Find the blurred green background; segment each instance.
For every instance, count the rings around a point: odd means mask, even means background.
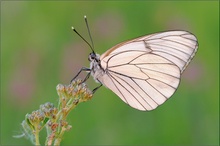
[[[195,34],[199,42],[199,49],[195,57],[183,74],[180,86],[171,99],[155,110],[150,112],[143,112],[133,109],[125,104],[111,91],[103,87],[96,93],[91,101],[78,105],[68,118],[69,123],[73,125],[71,131],[65,133],[62,145],[128,145],[140,144],[149,145],[219,145],[219,1],[185,1],[180,2],[170,1],[140,1],[136,2],[130,1],[95,1],[91,2],[85,1],[80,2],[74,1],[49,1],[45,2],[41,1],[34,2],[22,1],[1,1],[1,123],[1,145],[30,145],[29,141],[25,139],[13,139],[13,135],[20,134],[21,130],[20,124],[26,114],[38,109],[39,105],[49,101],[56,104],[58,97],[55,86],[60,83],[67,84],[83,65],[89,67],[88,55],[91,51],[87,45],[70,29],[72,25],[89,41],[88,35],[83,16],[87,15],[96,51],[101,54],[113,46],[125,40],[160,31],[180,29],[187,30]],[[97,84],[91,78],[88,82],[92,90]],[[40,136],[42,145],[45,137]]]

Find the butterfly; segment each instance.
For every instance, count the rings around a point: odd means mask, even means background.
[[[83,71],[89,72],[88,73],[84,81],[88,79],[90,75],[93,76],[94,80],[101,84],[92,91],[94,92],[103,85],[113,91],[123,102],[136,109],[143,111],[150,111],[162,104],[174,94],[180,82],[181,75],[196,53],[198,48],[198,42],[196,36],[187,31],[166,31],[143,36],[120,43],[111,48],[101,55],[94,53],[93,44],[86,16],[85,19],[86,24],[92,44],[92,46],[73,28],[72,28],[90,47],[92,51],[89,55],[90,67],[88,68],[83,67],[73,79],[73,80]]]

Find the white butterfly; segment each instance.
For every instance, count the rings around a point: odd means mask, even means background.
[[[194,56],[197,50],[198,44],[196,37],[192,34],[186,31],[167,31],[144,36],[120,43],[108,50],[103,55],[96,54],[91,46],[92,52],[89,56],[90,68],[82,68],[74,79],[78,76],[81,71],[85,71],[89,72],[85,80],[91,75],[92,75],[97,82],[102,84],[93,90],[95,91],[103,85],[111,90],[121,98],[125,103],[138,110],[147,111],[153,110],[170,98],[176,90],[180,81],[180,76]],[[85,18],[87,27],[91,38],[86,17]],[[74,28],[72,29],[78,34]]]

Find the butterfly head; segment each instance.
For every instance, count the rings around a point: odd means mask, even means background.
[[[100,55],[93,52],[92,51],[89,55],[88,60],[91,62],[99,62],[100,60]]]

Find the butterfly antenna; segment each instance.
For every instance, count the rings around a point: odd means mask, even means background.
[[[94,50],[92,46],[77,32],[79,31],[75,31],[77,30],[73,27],[71,27],[74,32],[82,39],[86,42],[87,46],[88,44],[91,49],[94,54]]]
[[[92,45],[92,50],[94,54],[94,46],[93,41],[91,35],[91,34],[88,23],[87,18],[85,15],[84,17],[86,25],[89,35]]]

